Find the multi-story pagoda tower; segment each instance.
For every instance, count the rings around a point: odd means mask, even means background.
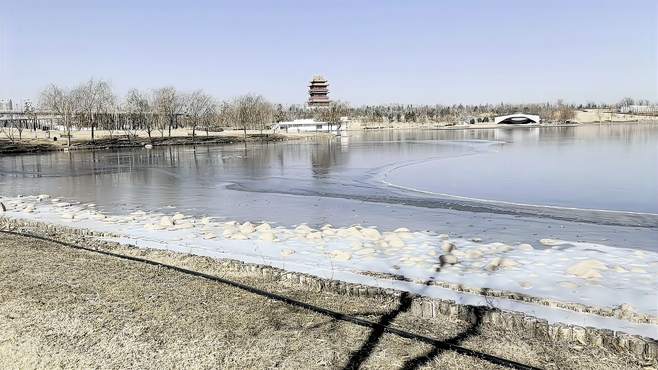
[[[328,88],[329,85],[327,80],[321,76],[317,75],[319,76],[314,76],[310,83],[309,88],[309,95],[308,106],[312,108],[321,107],[327,107],[330,103],[328,96],[329,91]]]

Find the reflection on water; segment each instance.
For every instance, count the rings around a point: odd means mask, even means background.
[[[67,198],[96,203],[103,208],[144,208],[156,210],[171,206],[199,213],[249,219],[266,219],[287,223],[312,223],[398,225],[403,224],[431,230],[459,232],[474,231],[491,233],[491,225],[497,225],[496,233],[510,237],[534,234],[551,223],[574,222],[580,225],[580,236],[629,240],[627,236],[614,227],[642,226],[633,243],[655,237],[655,218],[576,212],[546,211],[452,200],[388,187],[381,182],[384,173],[397,185],[439,193],[534,204],[555,204],[566,207],[614,209],[657,213],[658,124],[538,128],[514,128],[463,130],[381,131],[352,133],[347,137],[264,144],[237,145],[140,149],[113,151],[56,153],[0,157],[0,195],[48,193]],[[542,226],[529,226],[537,216]],[[487,218],[487,226],[473,221]],[[505,231],[498,228],[505,222]]]

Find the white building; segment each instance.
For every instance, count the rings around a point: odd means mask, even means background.
[[[325,132],[338,133],[346,130],[347,126],[347,119],[341,119],[341,124],[330,124],[326,122],[320,122],[313,119],[298,119],[296,120],[277,123],[271,126],[274,131],[281,131],[289,133],[319,132]]]

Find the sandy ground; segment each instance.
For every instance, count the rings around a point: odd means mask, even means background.
[[[576,116],[574,120],[581,123],[597,123],[624,122],[644,121],[647,122],[658,122],[658,116],[648,116],[628,114],[612,113],[607,109],[587,109],[576,111]]]
[[[430,346],[387,334],[379,335],[369,329],[332,319],[208,280],[157,267],[73,249],[56,244],[2,234],[0,238],[0,368],[175,368],[334,368],[411,369],[415,368],[484,369],[498,367],[481,360],[434,349]],[[309,302],[377,321],[386,317],[393,325],[541,368],[616,369],[642,368],[622,356],[602,350],[545,343],[523,337],[523,333],[495,331],[484,326],[473,327],[457,320],[435,319],[420,319],[394,309],[401,303],[381,298],[348,297],[336,294],[311,292],[289,282],[271,281],[244,273],[223,271],[212,260],[169,252],[137,250],[141,256],[229,278]]]

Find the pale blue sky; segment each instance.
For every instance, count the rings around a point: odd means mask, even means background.
[[[201,88],[220,99],[247,92],[261,93],[273,102],[304,103],[307,82],[315,74],[323,74],[331,82],[331,97],[356,104],[391,103],[457,103],[538,102],[563,98],[569,102],[616,101],[625,96],[658,100],[657,26],[658,10],[655,0],[510,1],[506,0],[426,1],[308,1],[36,1],[0,0],[0,98],[34,97],[50,82],[71,87],[90,77],[108,79],[120,96],[132,87],[148,89],[171,84],[182,90]]]

